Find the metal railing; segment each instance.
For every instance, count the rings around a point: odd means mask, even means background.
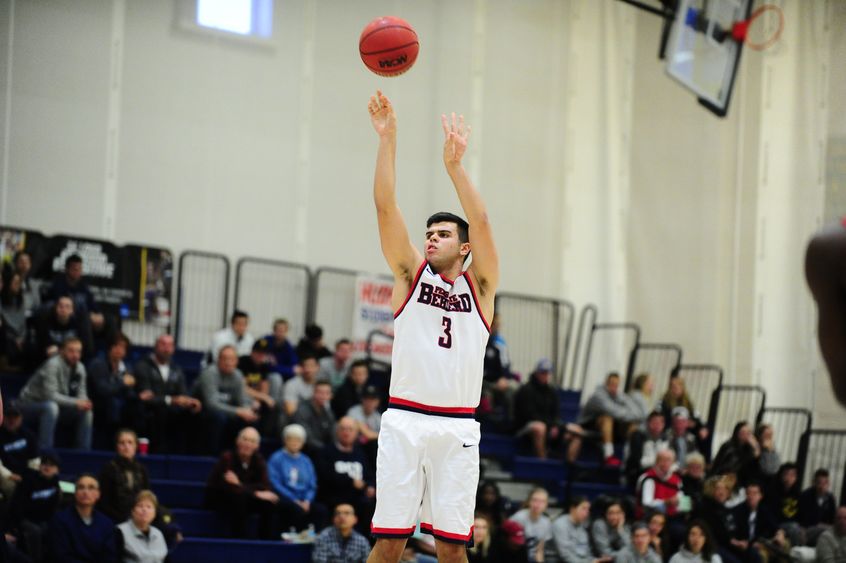
[[[782,462],[798,462],[800,453],[801,443],[804,435],[811,430],[812,422],[812,412],[806,409],[779,407],[767,407],[763,410],[760,422],[773,426],[775,450],[779,455]]]
[[[723,385],[723,370],[719,366],[707,364],[682,364],[677,371],[677,375],[684,379],[686,390],[695,410],[691,415],[698,413],[704,423],[713,429],[713,421],[709,419],[712,399],[716,390]]]
[[[353,328],[356,297],[355,292],[357,278],[361,275],[373,275],[364,272],[330,267],[320,267],[314,274],[311,307],[309,315],[310,321],[319,325],[323,328],[325,341],[330,347],[337,338],[350,337]],[[379,277],[388,281],[392,280],[391,276],[381,275]]]
[[[654,395],[662,395],[667,388],[670,378],[676,374],[681,365],[682,357],[682,350],[679,345],[670,343],[639,343],[634,352],[633,359],[628,368],[625,390],[630,391],[634,383],[634,379],[641,373],[646,373],[652,375]]]
[[[290,334],[296,335],[302,334],[307,323],[308,308],[312,277],[308,268],[300,264],[250,257],[238,259],[236,267],[235,286],[235,308],[243,310],[250,315],[251,332],[257,337],[271,332],[274,321],[279,317],[288,320]]]
[[[835,498],[841,498],[841,495],[846,496],[844,481],[846,478],[844,462],[846,458],[846,430],[813,429],[807,433],[800,455],[800,479],[803,489],[813,484],[814,471],[821,468],[827,469],[830,473],[830,482]]]
[[[508,346],[511,370],[522,374],[525,382],[539,359],[546,358],[552,361],[555,369],[555,380],[559,385],[563,383],[572,336],[572,331],[575,319],[575,310],[572,304],[566,301],[503,292],[496,295],[495,311],[501,322],[500,331]]]
[[[753,426],[758,421],[765,406],[766,398],[766,391],[761,386],[732,385],[718,387],[710,404],[709,422],[711,429],[711,454],[715,455],[721,445],[729,439],[736,424],[744,420]]]
[[[186,251],[179,257],[177,291],[178,311],[175,335],[177,346],[183,349],[203,351],[208,350],[212,334],[227,325],[230,262],[227,257],[221,254],[195,251]]]
[[[568,382],[569,388],[582,391],[582,403],[587,400],[593,387],[603,382],[608,373],[617,372],[623,377],[627,374],[640,340],[641,330],[636,323],[597,323],[597,308],[593,305],[586,305],[580,314],[575,348],[573,354],[573,365]],[[584,349],[581,348],[584,340]]]

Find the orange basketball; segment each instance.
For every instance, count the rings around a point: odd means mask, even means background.
[[[361,58],[366,66],[374,73],[384,76],[396,76],[404,73],[415,63],[419,49],[418,35],[408,22],[400,18],[392,16],[384,16],[375,19],[368,24],[361,33],[359,46]]]

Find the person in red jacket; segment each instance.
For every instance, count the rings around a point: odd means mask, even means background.
[[[668,518],[672,518],[689,509],[689,507],[683,506],[682,477],[674,470],[675,454],[672,449],[662,449],[657,452],[655,465],[642,474],[637,483],[638,498],[640,507],[664,513]]]

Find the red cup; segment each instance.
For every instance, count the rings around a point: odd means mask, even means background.
[[[140,455],[145,456],[149,453],[149,439],[142,437],[138,439],[138,451]]]

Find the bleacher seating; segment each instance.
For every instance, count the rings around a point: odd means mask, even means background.
[[[252,563],[276,563],[282,561],[289,563],[308,563],[311,559],[312,544],[287,544],[279,542],[236,540],[227,540],[204,538],[186,538],[169,556],[169,560],[173,563],[195,563],[199,561],[206,563],[229,563],[235,561],[248,561]]]

